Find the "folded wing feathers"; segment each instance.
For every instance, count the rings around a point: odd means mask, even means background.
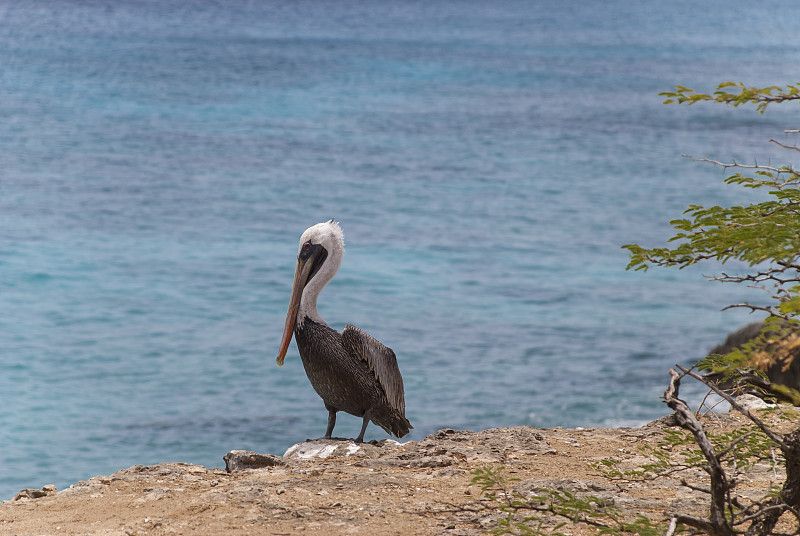
[[[351,354],[364,360],[373,373],[386,394],[389,403],[403,415],[405,414],[404,392],[402,379],[394,352],[364,331],[354,325],[347,325],[342,333],[344,345]]]

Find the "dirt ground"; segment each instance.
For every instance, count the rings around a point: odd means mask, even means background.
[[[390,535],[478,535],[496,526],[498,512],[480,499],[480,488],[471,483],[473,469],[502,466],[521,494],[544,486],[603,497],[630,518],[641,512],[661,522],[669,510],[707,515],[703,496],[679,484],[680,477],[696,478],[698,483],[708,483],[701,471],[648,482],[621,483],[607,479],[589,464],[609,458],[620,462],[620,467],[634,467],[646,461],[639,445],[659,443],[669,426],[665,418],[640,428],[537,429],[525,427],[493,429],[477,432],[442,430],[420,442],[367,444],[356,450],[350,442],[331,442],[328,458],[272,457],[273,466],[232,472],[186,464],[165,463],[154,466],[135,466],[107,476],[99,476],[60,491],[27,492],[40,498],[21,498],[0,504],[0,535],[242,535],[349,534]],[[760,491],[780,476],[767,466],[744,485]],[[709,429],[722,431],[739,425],[739,418],[724,413],[705,420]],[[567,534],[593,534],[591,530],[565,526],[559,530]]]

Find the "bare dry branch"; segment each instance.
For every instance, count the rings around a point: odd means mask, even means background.
[[[681,374],[670,368],[670,382],[664,394],[664,399],[667,405],[674,411],[679,424],[692,433],[707,462],[704,468],[709,474],[711,478],[711,499],[710,514],[708,519],[696,518],[692,516],[681,516],[681,522],[704,531],[713,536],[727,536],[734,533],[725,515],[726,498],[730,489],[727,477],[712,444],[706,435],[702,426],[686,403],[678,397]],[[684,375],[691,371],[685,370]]]
[[[670,518],[670,520],[669,525],[667,531],[666,531],[664,536],[673,536],[675,532],[677,525],[677,518],[674,516]]]
[[[756,282],[773,281],[781,285],[791,283],[800,282],[800,275],[793,276],[786,274],[786,270],[796,269],[800,269],[800,267],[796,267],[790,265],[779,268],[771,268],[767,270],[761,271],[751,274],[731,275],[724,271],[718,276],[705,276],[708,280],[726,282],[742,282],[749,281]]]
[[[762,507],[752,514],[743,517],[737,520],[733,525],[740,525],[763,517],[767,514],[773,512],[777,512],[782,513],[790,507],[788,505],[781,503],[782,504],[771,505],[766,507]]]
[[[711,493],[710,487],[705,487],[696,485],[690,483],[684,479],[682,479],[681,482],[682,485],[692,490],[707,494]]]
[[[784,148],[793,150],[800,151],[800,148],[796,145],[787,145],[780,142],[774,139],[770,139],[769,141],[778,145]],[[784,131],[788,133],[791,132],[799,132],[797,131]]]
[[[757,417],[737,403],[735,399],[705,378],[689,369],[679,366],[677,366],[684,374],[700,381],[711,389],[717,394],[725,399],[735,409],[747,417],[757,426],[772,440],[782,449],[784,448],[783,438],[774,432],[768,427]]]
[[[681,523],[700,530],[709,535],[715,535],[719,534],[712,523],[707,519],[697,517],[684,514],[676,514],[674,517],[678,523]],[[728,535],[726,534],[732,534],[732,532],[722,534]]]
[[[726,306],[721,310],[723,311],[734,308],[747,308],[751,310],[751,312],[758,311],[763,311],[768,313],[769,315],[786,321],[790,321],[793,317],[789,315],[783,314],[775,311],[772,307],[766,306],[758,306],[743,302],[744,303],[733,304]]]
[[[798,175],[797,171],[790,167],[784,168],[778,168],[773,166],[769,166],[756,164],[741,164],[734,161],[732,163],[728,163],[706,158],[698,158],[687,154],[681,156],[686,157],[698,162],[707,162],[721,167],[725,169],[734,168],[768,171],[778,174],[791,174]]]

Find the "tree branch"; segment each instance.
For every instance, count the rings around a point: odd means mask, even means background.
[[[680,521],[686,524],[705,531],[712,536],[727,536],[733,534],[732,529],[725,515],[725,507],[729,486],[726,475],[712,444],[706,435],[702,426],[686,403],[678,397],[679,386],[682,375],[677,373],[674,369],[669,369],[671,380],[664,394],[665,403],[674,411],[679,424],[693,434],[696,442],[700,448],[708,463],[706,468],[711,478],[711,503],[709,519],[694,518],[690,516],[681,516]],[[684,374],[691,372],[686,370]]]
[[[672,516],[669,523],[668,528],[664,535],[665,536],[673,536],[677,527],[677,518],[674,516]]]
[[[715,385],[689,369],[676,365],[684,374],[700,381],[711,389],[717,394],[723,398],[735,409],[747,417],[755,424],[771,439],[782,449],[784,448],[783,439],[764,424],[761,420],[739,404],[731,396],[720,389]]]
[[[728,445],[723,451],[718,454],[719,459],[721,459],[734,449],[738,444],[755,433],[751,431],[737,438]]]
[[[783,314],[775,311],[772,307],[768,306],[758,306],[743,302],[744,303],[733,304],[726,306],[721,310],[724,311],[734,308],[749,308],[751,312],[758,311],[762,311],[767,312],[771,316],[787,321],[790,321],[793,317],[790,315]]]
[[[778,145],[781,147],[798,151],[800,151],[800,148],[796,145],[787,145],[780,142],[774,139],[770,139],[769,141]],[[797,131],[784,131],[788,133],[791,132],[799,132]]]
[[[734,168],[743,169],[748,169],[764,171],[769,171],[778,174],[789,174],[798,175],[799,172],[790,167],[784,168],[777,168],[773,166],[768,166],[756,164],[741,164],[734,161],[731,163],[727,163],[703,157],[703,159],[686,154],[680,156],[682,156],[698,162],[707,162],[721,167],[724,169]]]

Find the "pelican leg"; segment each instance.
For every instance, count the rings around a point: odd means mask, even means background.
[[[330,439],[336,422],[336,416],[337,410],[328,408],[329,414],[327,427],[324,438],[326,439]]]
[[[364,414],[362,427],[359,435],[356,439],[356,443],[363,443],[363,440],[366,429],[370,421],[371,415],[369,411]]]

